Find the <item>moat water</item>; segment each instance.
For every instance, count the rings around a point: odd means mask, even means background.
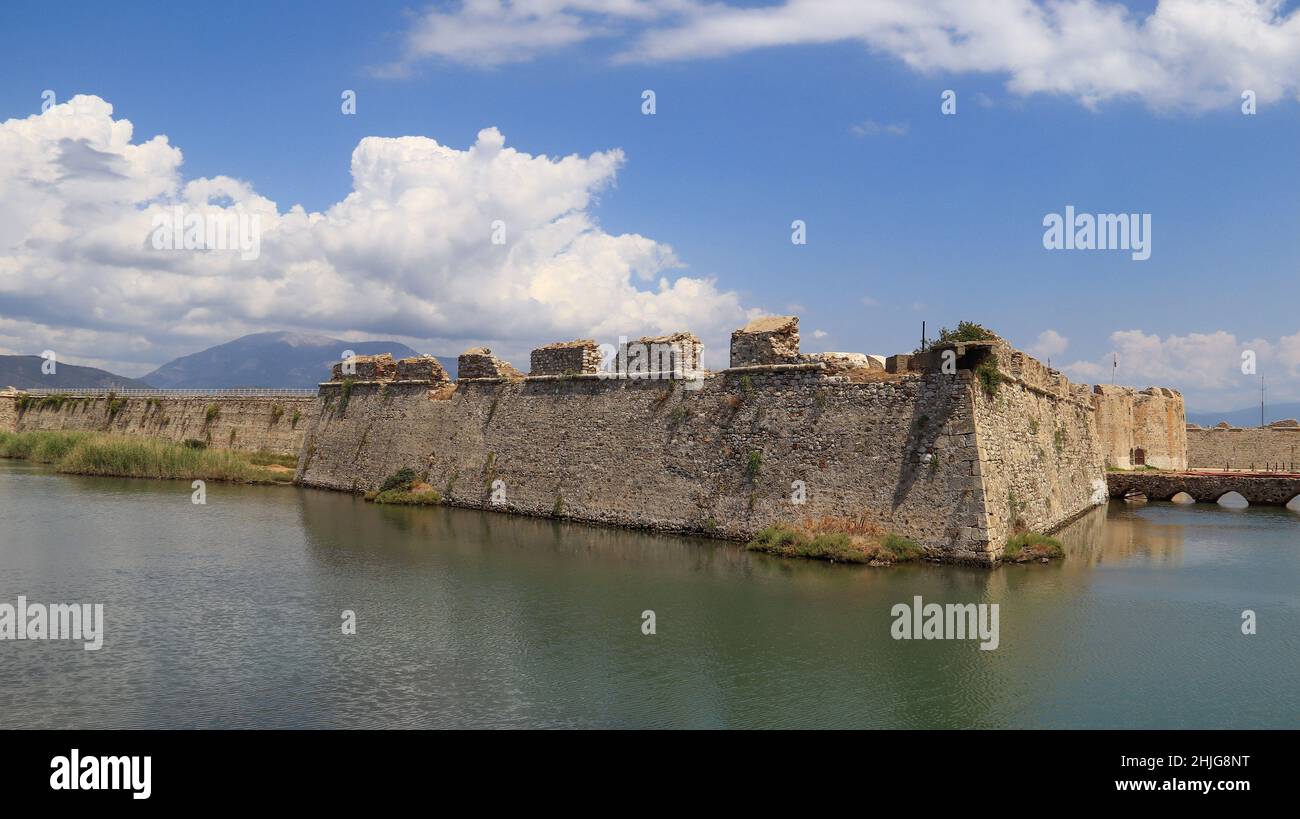
[[[208,486],[207,505],[192,505],[189,483],[73,477],[21,462],[0,461],[0,603],[104,603],[105,636],[100,651],[84,651],[80,642],[0,640],[0,727],[413,727],[1300,727],[1300,515],[1283,509],[1112,505],[1074,523],[1061,536],[1069,551],[1065,561],[988,570],[926,564],[888,569],[836,566],[749,554],[738,545],[461,510],[376,507],[347,494],[282,487]],[[891,608],[921,595],[925,602],[999,603],[998,649],[982,652],[977,641],[893,640]],[[342,611],[356,612],[356,635],[341,634]],[[1242,635],[1242,611],[1255,611],[1257,634]],[[642,634],[645,610],[655,612],[655,635]]]

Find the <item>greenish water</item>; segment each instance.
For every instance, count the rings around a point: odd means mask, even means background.
[[[70,642],[0,641],[0,727],[1300,727],[1300,515],[1282,509],[1113,505],[1075,523],[1062,535],[1069,552],[1064,562],[989,570],[931,565],[878,569],[790,561],[746,553],[737,545],[458,510],[375,507],[349,495],[291,488],[208,485],[207,506],[191,505],[189,483],[69,477],[25,463],[0,461],[0,602],[103,602],[106,642],[97,653]],[[928,602],[999,603],[1000,646],[981,652],[976,641],[891,639],[891,607],[916,596]],[[1241,635],[1242,610],[1257,612],[1258,634]],[[357,635],[339,632],[344,609],[357,612]],[[644,610],[656,612],[656,635],[641,633]]]

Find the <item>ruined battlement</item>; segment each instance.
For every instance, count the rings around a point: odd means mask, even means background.
[[[599,371],[602,358],[598,343],[590,338],[565,342],[557,342],[534,349],[530,356],[530,376],[584,374],[593,374]]]

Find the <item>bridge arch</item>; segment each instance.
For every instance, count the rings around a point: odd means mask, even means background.
[[[1173,495],[1170,501],[1177,504],[1186,504],[1188,505],[1196,503],[1196,499],[1188,493],[1184,491],[1180,491]]]
[[[1299,493],[1286,504],[1286,508],[1294,512],[1300,512],[1300,495]]]
[[[1224,493],[1217,499],[1216,503],[1227,508],[1246,508],[1250,506],[1249,501],[1242,495],[1234,490],[1231,490]]]

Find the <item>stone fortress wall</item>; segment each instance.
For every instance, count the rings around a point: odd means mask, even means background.
[[[923,354],[883,357],[849,353],[801,354],[796,317],[765,317],[732,334],[730,367],[720,372],[699,371],[698,339],[687,333],[638,340],[620,349],[611,371],[600,372],[602,357],[594,341],[567,342],[534,350],[527,377],[483,348],[467,351],[459,360],[459,382],[436,372],[426,379],[387,378],[388,365],[367,366],[372,378],[339,378],[321,385],[299,462],[298,480],[305,485],[352,491],[370,491],[404,466],[412,469],[456,506],[744,539],[772,523],[849,517],[910,537],[938,559],[986,563],[996,560],[1013,530],[1050,531],[1105,500],[1105,455],[1120,445],[1103,438],[1096,395],[999,340],[935,348]],[[671,366],[638,364],[641,349],[670,339],[682,345]],[[997,372],[996,380],[979,376],[983,364]]]
[[[796,316],[759,318],[732,334],[730,367],[717,373],[701,370],[699,338],[684,332],[623,342],[613,354],[588,339],[535,349],[528,376],[482,347],[461,355],[456,382],[433,357],[364,356],[338,365],[313,398],[71,398],[58,404],[0,394],[0,429],[83,429],[207,441],[211,446],[298,454],[297,480],[305,486],[369,492],[402,467],[410,467],[455,506],[743,539],[772,524],[852,519],[912,538],[936,559],[983,563],[996,562],[1008,537],[1018,531],[1049,532],[1106,500],[1105,469],[1130,466],[1137,448],[1151,466],[1186,463],[1182,396],[1172,390],[1078,386],[1000,339],[933,346],[929,351],[885,357],[855,353],[801,353]]]
[[[1184,401],[1180,393],[1167,388],[1151,387],[1140,391],[1135,388],[1109,385],[1098,385],[1093,388],[1093,400],[1102,437],[1106,442],[1105,463],[1108,468],[1129,469],[1145,466],[1163,470],[1182,471],[1188,466],[1187,427]]]
[[[81,430],[145,436],[178,441],[193,439],[205,441],[212,448],[270,452],[290,456],[301,451],[314,401],[311,396],[241,396],[237,397],[115,396],[96,391],[45,397],[10,391],[0,394],[0,429],[10,431],[45,430]]]
[[[1229,427],[1225,422],[1210,429],[1188,424],[1186,431],[1188,468],[1202,470],[1263,471],[1300,472],[1300,423],[1294,420],[1275,422],[1266,427],[1250,428]]]

